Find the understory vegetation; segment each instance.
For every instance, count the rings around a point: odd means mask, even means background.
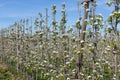
[[[20,73],[16,73],[18,72],[13,68],[15,67],[11,67],[7,65],[4,63],[0,62],[0,80],[26,80],[27,79],[24,74]]]
[[[97,8],[96,1],[94,0],[86,0],[82,2],[78,2],[78,19],[74,25],[68,26],[67,22],[66,11],[66,7],[65,3],[62,4],[61,15],[61,17],[59,21],[57,18],[57,6],[55,5],[52,6],[52,15],[49,16],[48,10],[46,7],[46,13],[43,13],[46,15],[42,15],[42,13],[39,13],[37,18],[33,19],[34,18],[28,19],[22,19],[18,22],[16,22],[12,25],[10,27],[6,28],[0,30],[0,57],[1,61],[5,63],[11,67],[10,69],[13,73],[9,73],[9,70],[3,72],[1,68],[2,64],[3,63],[0,63],[0,78],[1,78],[1,74],[5,79],[0,79],[1,80],[17,80],[15,79],[10,79],[13,77],[10,75],[20,73],[22,77],[23,74],[28,76],[30,78],[27,80],[72,80],[76,79],[81,80],[120,80],[120,33],[119,29],[120,23],[120,10],[119,12],[120,6],[119,8],[120,0],[111,0],[107,3],[108,7],[115,7],[115,8],[106,21],[103,16],[100,14],[95,14],[95,8]],[[81,10],[85,13],[80,15]],[[52,18],[50,22],[49,17],[53,17]],[[80,9],[81,5],[84,8]],[[26,79],[23,75],[23,80]]]

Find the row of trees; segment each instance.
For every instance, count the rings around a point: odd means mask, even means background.
[[[14,24],[7,28],[1,30],[0,33],[0,46],[0,57],[1,61],[5,62],[16,68],[18,72],[20,71],[27,75],[31,77],[31,79],[38,80],[55,80],[78,79],[83,80],[81,79],[90,80],[119,80],[120,78],[120,65],[119,58],[120,48],[119,31],[117,27],[119,26],[120,20],[119,4],[120,2],[119,0],[111,0],[106,4],[109,6],[114,6],[115,8],[109,17],[107,21],[104,21],[104,20],[103,16],[99,14],[97,15],[95,14],[96,2],[95,0],[85,0],[82,2],[78,1],[78,19],[76,23],[72,26],[68,27],[67,25],[66,14],[66,7],[65,3],[62,4],[61,15],[62,13],[60,22],[57,21],[56,15],[57,11],[56,9],[56,5],[52,5],[52,20],[50,24],[49,21],[48,10],[46,7],[46,12],[45,19],[42,13],[38,13],[39,17],[34,19],[23,19],[18,22],[15,22]],[[81,5],[83,6],[84,10],[84,14],[83,19],[81,16],[80,9]]]

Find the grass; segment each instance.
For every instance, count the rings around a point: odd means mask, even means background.
[[[26,80],[25,76],[22,74],[17,72],[16,69],[15,69],[12,67],[7,65],[7,64],[0,62],[0,80]]]

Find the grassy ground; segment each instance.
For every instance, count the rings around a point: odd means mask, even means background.
[[[0,62],[0,80],[26,80],[25,76],[20,73],[16,73],[18,72],[13,68],[4,63]]]

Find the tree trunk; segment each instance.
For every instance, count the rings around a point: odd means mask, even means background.
[[[88,16],[88,12],[89,11],[85,10],[89,8],[89,1],[84,1],[87,3],[85,8],[84,9],[84,15],[82,27],[82,31],[80,37],[80,41],[85,40],[85,36],[86,26],[87,26],[86,21]],[[83,54],[81,54],[81,55],[77,57],[76,64],[76,68],[75,79],[79,79],[79,71],[81,70],[83,63]],[[81,48],[85,47],[83,46],[85,45],[81,46]]]

